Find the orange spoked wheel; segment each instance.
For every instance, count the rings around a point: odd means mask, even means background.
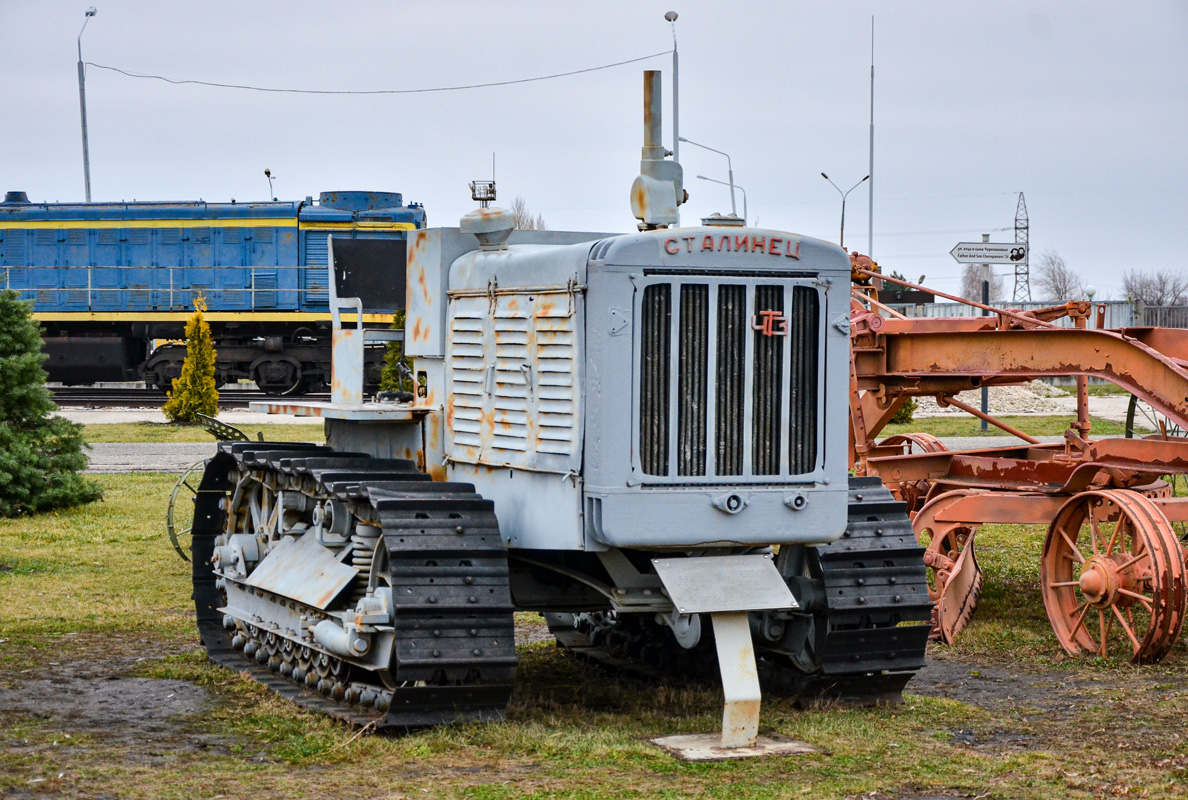
[[[890,436],[878,443],[878,447],[891,446],[901,446],[905,455],[947,452],[947,447],[935,436],[925,433],[909,433]],[[924,504],[932,484],[927,480],[917,480],[886,485],[896,499],[906,502],[908,514],[913,517]]]
[[[920,544],[925,548],[924,559],[928,575],[930,600],[934,603],[930,638],[952,644],[971,618],[977,603],[983,583],[983,576],[977,561],[974,546],[974,535],[980,526],[966,521],[944,521],[945,512],[961,499],[980,493],[973,490],[957,490],[937,496],[919,511],[912,522]]]
[[[1167,518],[1150,499],[1133,490],[1103,490],[1080,493],[1065,503],[1052,522],[1045,540],[1041,568],[1042,594],[1048,616],[1061,647],[1069,654],[1128,654],[1134,663],[1155,663],[1165,656],[1177,639],[1184,621],[1186,598],[1184,553]]]

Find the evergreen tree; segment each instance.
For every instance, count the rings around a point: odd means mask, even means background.
[[[179,377],[173,380],[169,398],[162,410],[170,421],[192,423],[199,421],[197,415],[217,416],[218,410],[218,394],[215,378],[216,353],[209,325],[204,319],[205,299],[198,295],[194,302],[195,310],[188,321],[185,329],[187,352]]]
[[[57,409],[45,384],[46,379],[39,327],[30,315],[32,303],[20,301],[17,291],[0,290],[0,517],[11,517],[78,505],[98,499],[102,495],[99,486],[78,474],[86,468],[87,461],[83,451],[82,426],[51,414]]]
[[[403,358],[403,342],[392,341],[386,344],[384,359],[384,364],[379,387],[380,391],[412,391],[412,381],[399,370],[399,365]],[[405,327],[406,311],[400,310],[395,312],[391,328],[399,330]]]

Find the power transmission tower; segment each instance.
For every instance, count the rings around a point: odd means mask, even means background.
[[[1028,254],[1022,261],[1015,264],[1015,278],[1012,302],[1032,301],[1029,282],[1029,251]],[[1015,244],[1028,245],[1029,221],[1024,195],[1020,191],[1015,220]]]

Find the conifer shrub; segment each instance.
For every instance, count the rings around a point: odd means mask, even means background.
[[[889,420],[889,424],[906,424],[913,421],[914,412],[918,404],[915,398],[909,397],[906,401]]]
[[[47,388],[39,326],[31,315],[32,303],[20,301],[17,291],[0,290],[0,517],[23,516],[82,504],[101,498],[101,488],[78,473],[87,467],[81,425],[51,414],[57,409]]]
[[[216,387],[215,374],[216,353],[209,324],[204,320],[205,300],[200,296],[194,300],[195,310],[187,322],[185,330],[187,352],[180,375],[173,380],[168,400],[161,410],[171,422],[198,423],[198,414],[217,416],[219,395]]]
[[[388,342],[385,349],[384,364],[379,387],[380,391],[413,391],[412,380],[402,373],[398,366],[403,358],[403,342]],[[400,330],[405,327],[406,312],[398,309],[395,313],[391,328]]]

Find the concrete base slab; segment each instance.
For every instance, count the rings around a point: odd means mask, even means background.
[[[803,742],[778,736],[759,736],[754,746],[728,749],[720,747],[721,737],[720,731],[714,733],[677,735],[661,737],[649,741],[683,761],[698,762],[720,761],[759,757],[796,755],[817,752],[817,750]]]

